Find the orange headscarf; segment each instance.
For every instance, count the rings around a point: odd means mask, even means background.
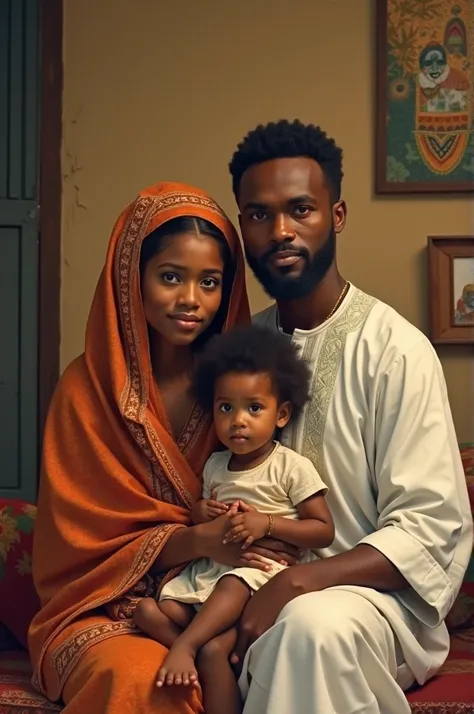
[[[119,218],[112,233],[106,263],[98,283],[87,326],[85,352],[69,366],[60,381],[52,403],[45,430],[42,472],[33,559],[34,581],[43,606],[30,627],[30,649],[40,686],[43,654],[65,628],[85,614],[120,598],[144,578],[172,532],[188,523],[190,505],[201,496],[201,469],[217,443],[210,423],[196,407],[178,444],[170,433],[159,395],[152,383],[147,327],[140,294],[139,261],[143,238],[169,220],[179,216],[196,216],[210,221],[222,231],[229,244],[236,267],[225,328],[250,319],[244,279],[244,263],[238,238],[230,221],[212,199],[200,190],[181,184],[162,183],[144,190]]]

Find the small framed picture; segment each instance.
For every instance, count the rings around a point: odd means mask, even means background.
[[[430,236],[428,240],[428,265],[430,324],[430,338],[433,344],[474,344],[474,236]]]

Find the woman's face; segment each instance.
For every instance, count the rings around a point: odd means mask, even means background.
[[[149,260],[142,275],[141,288],[145,315],[149,326],[173,345],[184,346],[191,344],[209,326],[217,312],[221,302],[224,265],[219,244],[214,238],[206,235],[191,233],[182,233],[171,236],[163,249]]]

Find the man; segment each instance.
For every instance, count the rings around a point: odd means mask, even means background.
[[[281,121],[256,128],[239,145],[230,164],[245,250],[250,267],[276,304],[256,317],[256,322],[290,335],[313,371],[312,397],[299,421],[284,434],[284,443],[313,460],[329,488],[328,500],[336,525],[335,544],[319,553],[321,559],[310,564],[294,565],[279,574],[253,596],[244,613],[235,652],[244,667],[239,683],[247,696],[244,714],[402,714],[410,711],[403,692],[416,681],[422,684],[436,673],[448,654],[449,640],[444,621],[461,584],[472,546],[472,526],[466,486],[441,366],[428,339],[391,308],[353,286],[339,274],[336,257],[336,238],[346,224],[346,205],[341,198],[342,152],[320,128],[296,122]]]

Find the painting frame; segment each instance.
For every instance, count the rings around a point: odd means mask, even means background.
[[[469,315],[469,321],[461,324],[456,321],[456,317],[459,313],[459,303],[463,295],[457,299],[455,293],[455,272],[457,259],[469,259],[472,263],[472,279],[474,284],[474,236],[428,236],[428,283],[429,305],[429,335],[431,342],[435,345],[467,345],[474,344],[474,303],[470,306]],[[469,292],[471,302],[474,298],[474,289]],[[466,283],[465,288],[474,287]]]
[[[449,180],[441,181],[408,181],[404,180],[392,181],[387,180],[388,132],[389,111],[388,106],[388,37],[389,3],[395,0],[376,0],[376,56],[375,101],[376,106],[375,129],[375,184],[374,189],[376,195],[439,194],[467,194],[474,193],[474,174],[472,180],[460,181]],[[474,65],[474,50],[471,42],[471,61]],[[474,115],[474,98],[471,107],[471,120]],[[471,81],[474,87],[474,66],[469,73],[473,75]],[[471,132],[474,127],[471,122]],[[470,160],[474,162],[474,156]]]

